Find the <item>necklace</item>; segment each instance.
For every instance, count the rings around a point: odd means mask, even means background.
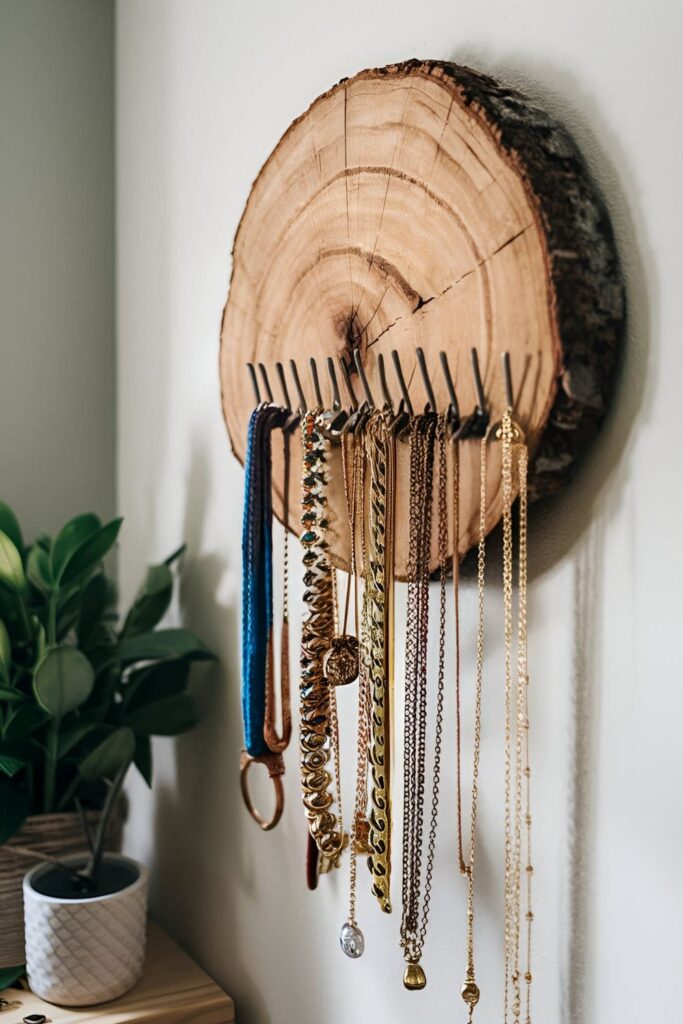
[[[531,883],[533,871],[531,860],[530,769],[528,729],[527,608],[527,478],[528,455],[521,431],[512,418],[512,412],[509,407],[505,412],[498,432],[502,442],[504,646],[505,658],[505,811],[504,818],[505,840],[505,953],[504,1022],[508,1022],[510,1011],[515,1024],[519,1023],[521,1015],[521,922],[522,890],[526,886],[526,970],[524,976],[526,987],[526,1024],[530,1024],[531,948],[531,928],[533,920]],[[512,666],[513,610],[513,522],[512,507],[515,458],[517,462],[518,486],[520,500],[519,521],[517,671],[514,686]],[[523,806],[526,831],[526,882],[524,887],[522,876]]]
[[[527,650],[528,646],[527,615],[527,591],[528,569],[527,565],[528,525],[528,449],[522,442],[518,447],[519,506],[519,619],[518,642],[518,684],[523,694],[522,703],[524,734],[523,750],[524,800],[524,821],[526,833],[526,967],[524,976],[525,982],[525,1024],[531,1024],[532,944],[532,928],[534,917],[532,902],[532,882],[533,874],[531,832],[532,821],[531,810],[531,778],[529,732],[528,691],[529,682]]]
[[[408,581],[404,743],[404,812],[401,944],[407,964],[404,975],[404,986],[411,990],[422,989],[426,983],[426,977],[420,962],[428,924],[438,811],[444,688],[445,616],[447,543],[448,537],[446,475],[446,417],[426,414],[413,418],[410,437],[410,489]],[[422,879],[423,829],[426,769],[427,664],[429,615],[429,562],[431,542],[432,491],[435,441],[439,451],[438,512],[438,536],[440,597],[436,716],[431,806],[423,888]]]
[[[282,735],[278,734],[275,718],[275,690],[272,640],[268,645],[265,704],[264,737],[270,751],[282,753],[287,748],[291,739],[292,726],[291,718],[289,655],[289,493],[290,462],[289,453],[289,433],[287,427],[283,424],[283,527],[284,531],[283,544],[283,574],[282,615],[280,649],[280,702],[282,718]]]
[[[369,650],[368,660],[371,690],[370,719],[371,724],[369,758],[371,766],[371,805],[368,864],[373,879],[372,890],[384,912],[390,912],[391,847],[391,701],[393,682],[393,522],[394,498],[394,442],[385,413],[376,413],[370,421],[367,437],[371,470],[370,515],[370,533],[371,549],[368,574]]]
[[[323,661],[324,672],[328,682],[334,686],[348,685],[358,677],[359,667],[359,643],[357,637],[347,633],[348,618],[352,585],[356,579],[355,524],[355,493],[356,481],[355,470],[351,483],[349,477],[347,439],[348,435],[342,435],[341,447],[342,470],[347,513],[349,522],[351,551],[343,620],[341,631],[335,635]],[[355,458],[355,436],[351,433],[350,438],[352,457]],[[356,620],[358,616],[356,603]]]
[[[355,960],[364,953],[365,941],[356,917],[357,856],[368,851],[367,791],[369,726],[369,680],[367,660],[364,656],[360,659],[358,679],[356,768],[356,781],[350,841],[349,874],[349,912],[340,934],[340,944],[344,953]],[[345,470],[345,489],[349,497],[348,505],[351,528],[351,560],[349,582],[350,589],[352,577],[356,582],[355,591],[355,612],[357,633],[359,625],[359,604],[358,577],[356,561],[356,519],[360,516],[361,528],[361,575],[363,579],[363,614],[360,621],[360,649],[365,651],[367,644],[366,587],[367,557],[365,527],[365,461],[363,455],[363,444],[358,444],[353,433],[350,439],[352,455],[352,488],[348,488],[348,466]]]
[[[336,720],[336,707],[331,698],[335,695],[324,676],[323,657],[330,646],[334,631],[334,603],[333,570],[328,556],[325,535],[327,523],[327,505],[325,493],[327,478],[326,464],[329,444],[324,432],[323,414],[318,410],[306,412],[302,419],[303,468],[302,481],[302,536],[304,575],[304,602],[307,610],[302,624],[300,700],[300,755],[302,794],[311,834],[324,860],[336,865],[344,845],[343,831],[335,813],[331,809],[334,799],[329,790],[331,776],[327,767],[332,747],[338,751],[338,745],[330,735],[330,727],[334,731]]]
[[[264,830],[272,829],[279,820],[283,810],[284,796],[281,777],[284,772],[281,743],[271,747],[269,743],[269,692],[272,707],[273,687],[272,525],[271,439],[273,428],[285,426],[287,411],[273,405],[259,405],[251,415],[248,434],[242,547],[243,559],[242,682],[242,702],[245,742],[240,764],[240,779],[243,799],[250,814]],[[253,805],[248,786],[248,771],[254,762],[265,765],[274,783],[276,798],[275,812],[269,821],[263,818]],[[283,700],[283,719],[287,714],[287,701]],[[285,695],[285,682],[283,678],[283,699]]]
[[[457,763],[458,841],[460,870],[467,880],[466,976],[461,988],[461,995],[468,1008],[468,1019],[471,1024],[474,1009],[480,999],[480,991],[476,982],[474,954],[474,879],[478,788],[481,742],[481,721],[483,678],[485,565],[487,440],[484,436],[480,443],[480,477],[479,532],[477,567],[478,618],[475,687],[474,740],[470,820],[469,857],[465,861],[463,843],[461,782],[461,746],[459,626],[456,626],[456,637]],[[457,467],[454,472],[454,504],[459,503]],[[454,467],[458,465],[457,454],[454,458]],[[459,517],[454,515],[454,522],[459,524]],[[454,547],[455,556],[457,560],[457,547]]]

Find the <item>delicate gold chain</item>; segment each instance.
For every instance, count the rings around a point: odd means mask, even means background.
[[[410,492],[408,572],[409,585],[406,648],[406,676],[404,742],[404,813],[401,943],[407,965],[404,975],[404,985],[410,989],[422,989],[427,982],[420,960],[426,935],[430,905],[439,797],[445,666],[446,567],[448,542],[448,508],[446,470],[446,417],[427,415],[414,417],[411,426],[410,461]],[[439,612],[439,641],[431,805],[424,874],[424,888],[422,892],[423,824],[426,782],[427,664],[429,621],[429,563],[431,544],[432,491],[435,441],[438,448],[438,546],[440,593]]]
[[[513,1024],[519,1024],[522,1012],[521,938],[522,892],[526,887],[526,966],[524,977],[526,988],[526,1024],[531,1024],[530,1008],[532,920],[532,885],[529,729],[528,706],[527,624],[528,502],[527,490],[528,454],[521,432],[512,419],[512,410],[508,408],[504,414],[499,433],[502,444],[503,511],[503,568],[505,675],[505,964],[504,1021],[511,1015]],[[515,458],[518,478],[519,514],[517,668],[514,689],[512,677],[513,592],[513,522],[512,507]],[[522,878],[524,829],[526,838],[526,882]]]
[[[527,650],[528,644],[527,603],[528,575],[528,498],[527,484],[528,470],[528,450],[523,442],[517,446],[519,489],[519,569],[518,636],[518,684],[522,697],[523,756],[524,792],[524,820],[526,832],[526,935],[525,996],[525,1024],[531,1024],[532,942],[532,929],[534,918],[532,902],[532,884],[533,874],[531,832],[532,821],[531,810],[531,778],[529,732],[528,689],[529,684]]]
[[[512,641],[513,589],[512,488],[512,420],[509,408],[504,414],[500,429],[502,448],[503,532],[503,589],[504,611],[504,703],[505,725],[504,754],[504,963],[505,976],[504,997],[504,1024],[509,1020],[510,987],[513,986],[513,1004],[515,983],[512,978],[512,965],[514,957],[513,892],[514,867],[513,863],[512,806],[512,747],[513,735],[512,710]]]
[[[486,530],[487,439],[483,437],[480,443],[479,534],[477,561],[477,610],[478,614],[475,694],[473,762],[470,822],[470,843],[469,858],[466,864],[462,861],[467,881],[467,907],[466,976],[461,989],[461,995],[468,1008],[468,1020],[472,1021],[474,1009],[480,999],[480,991],[476,981],[474,950],[474,894],[476,833],[480,760],[484,649],[485,548]],[[460,762],[460,752],[458,748],[458,765]]]

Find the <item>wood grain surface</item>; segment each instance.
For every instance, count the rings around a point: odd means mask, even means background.
[[[150,921],[148,935],[148,955],[143,978],[129,993],[111,1003],[91,1008],[62,1009],[44,1002],[32,993],[9,988],[0,995],[10,1003],[18,1002],[21,1006],[0,1011],[0,1023],[18,1024],[25,1015],[42,1013],[54,1024],[151,1024],[156,1021],[165,1024],[232,1024],[235,1018],[233,1002],[205,972],[158,926]]]
[[[427,401],[417,369],[415,347],[424,348],[440,409],[449,403],[437,356],[446,350],[464,414],[476,406],[469,351],[476,346],[493,418],[499,418],[505,403],[500,356],[510,351],[517,418],[526,433],[534,459],[531,490],[534,497],[559,489],[605,412],[624,314],[623,292],[609,221],[572,142],[562,128],[525,98],[468,69],[442,62],[413,62],[362,72],[325,93],[288,129],[265,164],[252,189],[235,240],[230,291],[223,318],[220,366],[224,413],[234,453],[243,461],[247,423],[254,404],[245,361],[265,363],[277,394],[275,362],[296,358],[310,406],[313,402],[307,357],[316,356],[326,401],[332,399],[324,357],[349,357],[358,348],[375,394],[379,394],[376,356],[398,349],[416,409]],[[478,443],[462,443],[460,556],[478,540]],[[348,566],[349,542],[337,450],[330,475],[330,543],[334,562]],[[405,576],[407,536],[408,450],[402,443],[399,456],[396,567],[399,579]],[[502,509],[499,445],[491,445],[486,516],[487,532],[500,520]],[[282,453],[278,444],[274,453],[274,511],[282,519]],[[289,498],[291,527],[299,528],[298,462],[294,464]],[[432,567],[437,563],[434,529]],[[398,394],[390,367],[390,387]]]

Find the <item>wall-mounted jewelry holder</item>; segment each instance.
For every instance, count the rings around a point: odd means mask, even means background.
[[[494,423],[507,404],[500,357],[509,352],[516,419],[524,430],[531,455],[530,498],[557,492],[568,480],[573,464],[591,441],[605,413],[624,321],[624,295],[610,221],[572,140],[561,126],[526,98],[469,69],[448,63],[414,61],[360,73],[323,94],[285,133],[254,182],[235,240],[231,284],[222,324],[220,367],[224,413],[234,453],[243,462],[248,421],[255,398],[244,363],[263,364],[274,383],[276,366],[296,359],[307,406],[316,404],[307,359],[316,357],[324,405],[333,406],[333,384],[324,369],[327,357],[342,361],[352,375],[362,366],[372,393],[383,396],[378,359],[398,352],[412,406],[421,412],[429,399],[416,352],[421,348],[437,407],[445,411],[451,400],[446,375],[439,371],[439,353],[445,350],[463,416],[478,407],[475,379],[470,369],[471,350],[478,352],[484,396]],[[460,556],[478,542],[479,444],[471,439],[460,444]],[[329,483],[331,556],[338,566],[348,568],[349,542],[341,472],[333,464]],[[396,532],[396,577],[406,578],[408,449],[401,444],[398,457]],[[502,512],[500,452],[492,445],[488,471],[487,532],[499,522]],[[277,450],[273,458],[274,510],[282,520],[283,463]],[[298,485],[290,486],[289,524],[298,531],[300,508]],[[385,375],[396,406],[401,397],[396,378]]]

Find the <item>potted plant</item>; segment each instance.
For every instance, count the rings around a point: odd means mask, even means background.
[[[193,727],[197,720],[194,701],[186,691],[192,662],[214,658],[204,643],[188,630],[156,628],[169,607],[174,587],[173,567],[183,549],[150,568],[121,626],[116,611],[116,590],[102,563],[117,540],[121,519],[104,524],[92,513],[75,517],[53,538],[43,534],[26,546],[17,519],[7,504],[0,503],[0,990],[24,972],[21,881],[32,859],[40,863],[28,874],[25,887],[30,982],[41,997],[64,1002],[112,998],[134,983],[143,966],[146,869],[104,851],[118,845],[123,818],[121,790],[128,769],[134,763],[149,786],[152,781],[151,735],[173,736]],[[68,979],[70,968],[58,959],[68,953],[62,922],[70,917],[88,930],[87,949],[97,957],[97,943],[112,937],[113,919],[118,912],[128,923],[124,968],[95,993],[93,987],[60,989],[52,968]],[[137,947],[132,940],[134,916],[139,921]],[[111,967],[116,955],[110,950],[101,954]]]

